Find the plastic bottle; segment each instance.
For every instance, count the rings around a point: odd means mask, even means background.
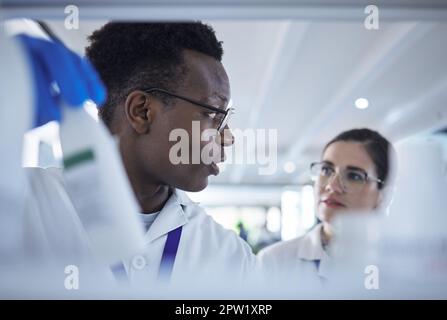
[[[102,122],[97,122],[82,108],[72,108],[68,106],[63,106],[63,120],[60,127],[60,134],[64,166],[64,177],[68,193],[78,213],[80,219],[90,239],[94,252],[109,265],[112,266],[142,251],[144,247],[144,238],[143,229],[137,215],[139,210],[122,163],[115,142]]]

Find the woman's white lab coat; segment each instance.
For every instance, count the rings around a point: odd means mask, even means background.
[[[258,255],[261,265],[264,274],[269,276],[272,281],[276,281],[288,283],[294,282],[298,285],[300,282],[305,285],[309,285],[322,284],[328,276],[330,263],[330,258],[323,248],[321,238],[322,224],[318,224],[308,233],[301,237],[286,241],[277,243],[261,250]]]

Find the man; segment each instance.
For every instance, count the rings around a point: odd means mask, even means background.
[[[217,267],[237,272],[232,276],[247,276],[255,269],[255,258],[247,244],[231,231],[225,230],[208,216],[181,191],[199,191],[207,187],[209,175],[218,175],[219,170],[216,164],[224,160],[224,147],[232,145],[233,138],[226,124],[229,114],[230,89],[228,77],[221,62],[223,53],[222,44],[218,42],[211,27],[198,23],[108,23],[90,36],[91,45],[86,49],[87,56],[96,68],[108,90],[108,99],[98,113],[111,132],[119,138],[121,155],[134,192],[142,210],[142,218],[148,230],[146,235],[147,247],[146,251],[125,264],[127,272],[135,282],[144,282],[156,277],[168,233],[182,226],[173,272],[181,271],[184,277],[186,272],[200,269],[206,272]],[[175,164],[171,150],[179,141],[171,141],[170,133],[181,128],[188,133],[187,148],[186,163]],[[193,133],[194,122],[200,126],[200,134],[213,128],[219,136],[215,140],[203,139]],[[206,146],[213,142],[218,144],[211,156],[213,161],[196,161]],[[200,143],[200,148],[193,149],[195,143]]]
[[[248,245],[233,232],[224,229],[210,218],[199,206],[191,201],[183,191],[200,191],[207,186],[209,176],[218,174],[217,163],[224,160],[223,147],[232,145],[234,139],[226,125],[230,111],[228,107],[230,96],[229,80],[221,62],[223,51],[211,27],[198,23],[108,23],[90,36],[91,45],[86,50],[88,57],[96,68],[108,91],[107,100],[100,109],[99,114],[111,133],[118,138],[123,163],[141,210],[141,217],[146,227],[145,250],[128,261],[123,261],[124,268],[118,269],[116,273],[125,271],[125,276],[136,284],[147,288],[155,279],[168,278],[178,283],[185,280],[200,278],[210,281],[209,275],[217,279],[225,273],[236,281],[246,278],[255,272],[257,262]],[[83,232],[75,211],[64,188],[64,179],[57,170],[32,169],[28,172],[31,193],[27,203],[26,223],[32,250],[37,253],[47,247],[56,247],[58,252],[67,248],[71,251],[83,252],[88,243],[78,247],[77,243],[84,242]],[[187,153],[186,161],[177,162],[177,152],[172,152],[179,143],[188,146],[179,153]],[[176,130],[183,130],[182,141],[170,141]],[[212,131],[214,134],[201,139],[201,134]],[[200,135],[194,134],[198,126]]]
[[[194,139],[192,129],[192,121],[200,123],[201,133],[208,128],[217,128],[222,115],[199,105],[157,90],[147,93],[147,89],[161,89],[225,111],[230,98],[229,80],[221,63],[223,51],[211,28],[199,23],[145,23],[141,24],[123,23],[110,23],[94,33],[90,38],[91,44],[87,49],[87,55],[99,73],[108,90],[108,99],[100,110],[99,114],[114,136],[119,137],[122,157],[130,180],[142,210],[146,213],[158,211],[164,206],[173,188],[189,191],[200,191],[206,187],[209,174],[218,175],[218,168],[215,163],[207,164],[200,163],[192,164],[173,164],[170,158],[170,150],[178,141],[169,141],[170,134],[173,130],[181,128],[186,130],[190,139]],[[229,131],[221,130],[222,159],[214,154],[217,163],[223,160],[223,147],[233,144],[233,137]],[[201,141],[201,150],[189,150],[200,152],[209,141]],[[190,141],[189,145],[191,149],[194,142]],[[194,156],[191,151],[189,159]]]

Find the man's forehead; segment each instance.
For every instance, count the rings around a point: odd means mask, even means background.
[[[230,98],[230,89],[228,77],[222,64],[212,57],[190,50],[185,50],[185,58],[186,76],[184,80],[184,88],[196,91],[202,98],[211,98],[219,100],[223,103],[227,104]]]

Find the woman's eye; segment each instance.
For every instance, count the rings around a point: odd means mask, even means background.
[[[327,166],[322,166],[321,170],[321,174],[325,176],[330,176],[332,174],[333,170],[331,167]]]
[[[360,173],[356,172],[348,172],[347,174],[347,178],[351,181],[360,182],[364,182],[365,180],[365,176]]]

